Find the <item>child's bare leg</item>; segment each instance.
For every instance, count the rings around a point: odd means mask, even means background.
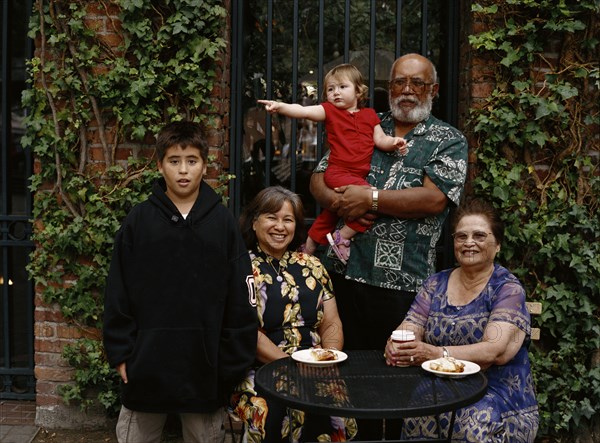
[[[339,231],[341,236],[344,240],[348,240],[348,242],[341,242],[338,246],[338,248],[346,260],[349,258],[350,252],[350,241],[357,232],[345,224]]]
[[[318,243],[309,236],[308,236],[303,248],[303,252],[305,252],[309,254],[314,254],[318,245]]]
[[[340,230],[337,230],[333,233],[327,234],[327,238],[333,250],[342,263],[346,264],[348,258],[350,254],[350,240],[357,232],[348,227],[349,226],[344,225]]]
[[[353,230],[353,229],[346,225],[345,225],[339,230],[341,235],[344,239],[350,240],[353,236],[357,234],[358,231]]]

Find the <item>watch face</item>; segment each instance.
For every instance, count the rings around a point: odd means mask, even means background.
[[[373,189],[372,192],[372,211],[377,211],[378,207],[378,191],[377,189]]]

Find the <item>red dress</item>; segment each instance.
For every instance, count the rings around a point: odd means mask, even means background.
[[[350,184],[361,185],[369,185],[365,179],[370,169],[370,164],[374,146],[373,136],[375,127],[381,122],[373,108],[360,108],[356,113],[337,108],[329,102],[323,102],[322,105],[326,113],[325,125],[330,151],[329,163],[324,176],[325,182],[329,188],[333,188]],[[309,236],[319,244],[327,244],[326,235],[335,229],[338,219],[336,213],[325,209],[315,220],[309,232]],[[348,226],[359,232],[363,232],[369,228],[357,222],[349,222]]]

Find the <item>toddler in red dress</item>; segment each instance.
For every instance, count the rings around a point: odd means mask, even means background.
[[[330,150],[329,162],[324,177],[326,185],[332,189],[351,184],[370,186],[365,179],[369,171],[374,146],[385,151],[397,151],[401,156],[407,153],[406,141],[400,137],[392,137],[385,134],[380,125],[380,120],[373,108],[360,107],[367,97],[368,89],[359,70],[351,64],[341,64],[330,70],[324,78],[324,102],[318,105],[305,106],[268,100],[258,100],[269,113],[278,113],[294,118],[305,118],[316,122],[324,121]],[[324,209],[310,228],[304,251],[313,254],[318,245],[330,243],[338,258],[345,264],[350,254],[350,241],[356,233],[363,232],[369,228],[357,222],[348,222],[338,230],[335,230],[338,220],[337,213]]]

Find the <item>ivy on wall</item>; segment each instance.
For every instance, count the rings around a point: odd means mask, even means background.
[[[148,195],[151,181],[157,176],[151,146],[158,128],[166,122],[183,118],[210,124],[213,111],[211,95],[218,65],[226,44],[224,23],[226,12],[220,1],[169,0],[108,0],[95,2],[64,0],[36,0],[30,27],[30,37],[36,39],[36,56],[28,63],[33,85],[23,96],[23,105],[30,110],[22,145],[33,150],[37,165],[31,188],[35,193],[33,215],[36,221],[34,237],[37,247],[31,258],[28,270],[45,302],[58,304],[66,319],[90,331],[91,337],[65,349],[64,357],[76,368],[75,383],[62,386],[64,400],[75,400],[86,406],[96,400],[112,411],[118,403],[116,373],[107,365],[100,341],[92,339],[101,325],[104,287],[115,233],[130,208]],[[90,390],[99,393],[95,399],[88,396]]]
[[[471,112],[470,132],[477,137],[477,173],[473,184],[474,192],[488,196],[501,211],[507,228],[500,258],[525,284],[529,299],[543,302],[543,313],[538,320],[542,333],[541,344],[532,346],[532,362],[541,416],[540,436],[555,434],[551,441],[569,441],[568,435],[597,418],[600,408],[600,221],[599,217],[600,177],[598,166],[600,115],[600,67],[600,5],[594,0],[571,1],[511,0],[507,1],[477,1],[472,4],[473,17],[484,23],[486,31],[470,36],[470,43],[478,55],[488,60],[495,89],[486,101]],[[557,51],[558,59],[549,61],[548,54]]]

